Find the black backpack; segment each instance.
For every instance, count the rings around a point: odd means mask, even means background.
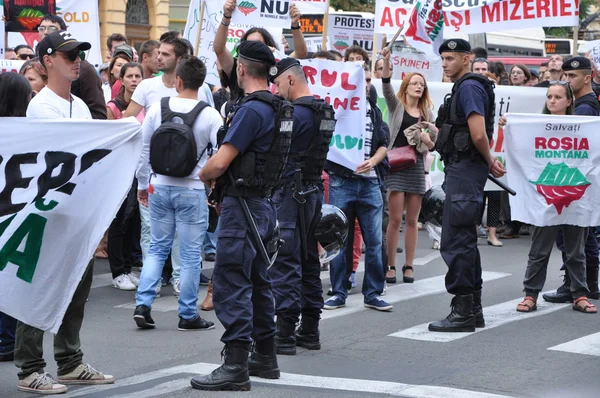
[[[195,121],[203,109],[210,105],[205,102],[201,101],[188,113],[183,113],[173,112],[169,106],[169,101],[170,97],[164,97],[161,101],[161,111],[162,123],[152,136],[150,144],[150,164],[154,172],[158,174],[175,177],[187,177],[192,173],[198,162],[208,147],[204,149],[200,155],[197,154],[197,147],[194,135],[193,128]],[[180,121],[174,120],[176,118],[180,119]]]

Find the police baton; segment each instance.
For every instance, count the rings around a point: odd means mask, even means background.
[[[250,231],[257,245],[258,250],[260,253],[268,268],[269,266],[270,268],[271,262],[263,242],[260,236],[259,230],[253,217],[248,206],[246,199],[240,196],[237,197],[248,224],[250,228]],[[231,185],[234,187],[236,186],[236,182],[231,171],[230,168],[227,172]]]
[[[515,191],[501,181],[497,178],[492,175],[493,174],[488,174],[488,179],[510,194],[510,195],[514,196],[516,195],[516,191]]]

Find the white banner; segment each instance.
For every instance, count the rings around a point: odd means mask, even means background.
[[[217,57],[214,51],[214,41],[216,32],[222,18],[222,5],[220,1],[211,0],[206,2],[205,12],[202,25],[202,32],[198,49],[198,57],[205,63],[207,70],[206,82],[215,85],[221,86],[217,65]],[[186,25],[183,32],[183,37],[188,40],[196,47],[196,43],[199,25],[200,7],[200,0],[192,0],[189,7]],[[248,25],[240,25],[231,23],[229,27],[229,32],[226,47],[232,52],[243,36],[252,26]],[[282,28],[266,28],[273,37],[277,44],[279,45],[282,34]]]
[[[231,22],[235,24],[244,25],[283,28],[290,28],[291,24],[291,20],[289,13],[290,0],[238,0],[236,7],[232,14],[232,18]]]
[[[416,72],[423,74],[428,82],[442,82],[443,72],[441,65],[441,59],[438,57],[429,57],[422,53],[410,52],[399,52],[391,54],[390,61],[392,62],[393,68],[392,78],[395,79],[402,80],[407,73]]]
[[[0,136],[0,246],[0,311],[35,327],[56,333],[77,286],[100,240],[114,218],[131,185],[141,151],[140,124],[133,118],[116,121],[43,120],[15,118],[3,118],[3,132]]]
[[[0,73],[4,73],[9,72],[19,73],[20,70],[25,61],[17,60],[10,60],[0,59]]]
[[[328,0],[293,0],[293,3],[298,7],[299,11],[303,14],[324,14],[328,7]]]
[[[343,54],[347,48],[356,44],[368,52],[373,52],[374,24],[374,19],[336,14],[329,14],[328,31],[328,38],[331,44],[335,49]]]
[[[300,60],[307,78],[311,91],[316,97],[321,98],[333,106],[337,123],[328,154],[328,160],[332,161],[350,169],[355,170],[358,165],[364,161],[363,135],[366,125],[366,98],[365,75],[361,63],[349,62],[339,62],[317,59]]]
[[[444,12],[444,25],[448,32],[452,34],[465,33],[477,33],[494,32],[532,27],[563,26],[574,26],[578,24],[579,6],[579,0],[562,0],[548,1],[544,0],[516,1],[503,0],[494,2],[488,1],[486,6],[460,11],[451,11],[452,7],[447,7],[446,1],[442,4]],[[375,18],[375,31],[379,33],[394,33],[409,20],[410,13],[415,0],[377,0]],[[470,2],[455,0],[458,4],[480,4],[476,1]]]
[[[600,225],[600,214],[597,210],[600,204],[600,172],[598,168],[600,161],[600,137],[597,132],[600,128],[600,121],[595,117],[512,114],[507,117],[508,122],[505,135],[508,161],[507,166],[508,183],[518,194],[514,197],[510,197],[511,218],[529,224],[540,226],[560,225],[564,224],[588,227]]]
[[[438,49],[443,41],[444,19],[441,0],[418,0],[413,9],[408,23],[404,25],[403,34],[407,42],[413,47],[423,52],[427,55],[434,56],[438,54]]]
[[[503,130],[498,127],[498,120],[501,115],[508,112],[517,110],[520,112],[537,113],[541,113],[545,102],[546,89],[542,88],[506,86],[496,86],[495,92],[496,108],[494,134],[490,147],[492,154],[497,157],[504,163],[506,163],[505,147],[505,139]],[[452,83],[440,83],[427,81],[428,90],[434,106],[433,113],[436,118],[440,106],[443,102],[445,96],[451,92]],[[442,185],[444,178],[444,166],[437,152],[432,153],[435,158],[430,171],[430,175],[433,185]],[[388,121],[388,113],[384,98],[382,96],[381,80],[377,79],[373,79],[373,84],[379,93],[378,104],[383,113],[384,120]],[[486,190],[502,190],[498,186],[488,181],[486,186]],[[392,80],[392,85],[395,91],[399,90],[401,82],[400,80]],[[506,176],[500,179],[506,183]]]
[[[87,60],[96,67],[99,67],[102,63],[101,47],[98,8],[98,0],[56,0],[56,14],[64,19],[68,30],[77,40],[89,42],[92,47],[87,53]],[[20,44],[26,44],[35,49],[39,41],[39,34],[36,32],[26,32],[20,33],[14,32],[10,32],[8,36],[9,47],[15,47]]]
[[[311,52],[319,52],[323,50],[322,47],[322,40],[323,40],[322,36],[319,36],[315,37],[305,38],[305,42],[307,46],[308,51]],[[328,38],[327,37],[326,44],[326,51],[330,50],[331,48],[330,42]]]

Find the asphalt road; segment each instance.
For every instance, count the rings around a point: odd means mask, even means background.
[[[93,387],[71,387],[66,396],[91,398],[118,397],[142,398],[151,397],[327,397],[334,398],[398,396],[403,397],[541,397],[555,398],[600,397],[600,315],[588,315],[575,312],[567,305],[539,304],[539,310],[532,314],[515,313],[516,303],[523,297],[522,283],[529,245],[528,238],[505,241],[504,248],[493,248],[480,239],[485,281],[483,299],[487,327],[475,333],[457,334],[437,334],[424,331],[427,323],[445,317],[449,310],[450,296],[445,292],[443,282],[446,268],[438,252],[430,249],[431,239],[421,231],[415,271],[416,283],[390,285],[385,299],[395,304],[392,313],[382,313],[364,308],[359,287],[350,295],[345,309],[324,312],[321,325],[322,351],[299,350],[296,356],[279,356],[282,378],[274,381],[253,378],[251,391],[242,393],[222,392],[208,393],[190,389],[189,380],[195,374],[208,372],[220,364],[222,328],[213,311],[201,315],[217,323],[215,330],[202,332],[177,332],[177,305],[170,286],[162,289],[162,297],[155,302],[153,316],[158,328],[148,331],[137,330],[133,321],[134,293],[119,291],[111,287],[108,262],[97,261],[93,289],[87,306],[82,335],[84,360],[103,372],[114,375],[118,381],[114,385]],[[33,396],[16,391],[17,370],[12,363],[0,363],[0,398]],[[545,291],[553,289],[561,283],[559,254],[552,255]],[[56,376],[56,366],[52,358],[52,335],[45,338],[47,370]],[[324,290],[329,287],[328,273],[323,271]],[[206,263],[204,272],[209,275],[213,264]],[[399,254],[397,264],[403,264],[403,254]],[[206,288],[202,287],[199,294],[203,300]],[[358,280],[363,281],[359,268]]]

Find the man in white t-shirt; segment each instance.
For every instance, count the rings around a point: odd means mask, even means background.
[[[107,384],[114,383],[114,377],[100,373],[87,364],[82,363],[83,353],[80,348],[79,334],[82,325],[85,304],[91,288],[93,273],[93,258],[88,265],[68,307],[61,326],[54,339],[54,351],[58,367],[58,382],[49,374],[44,372],[46,364],[43,358],[43,331],[19,322],[17,328],[14,361],[16,366],[20,368],[18,390],[43,394],[63,393],[67,391],[65,384]],[[56,31],[43,38],[37,48],[39,60],[47,72],[48,83],[30,102],[27,111],[27,117],[47,119],[61,119],[65,118],[92,119],[90,110],[82,100],[70,93],[71,83],[79,78],[81,61],[85,56],[84,51],[91,49],[91,45],[86,42],[79,42],[67,31]],[[53,303],[40,303],[40,305],[53,305]]]
[[[188,121],[193,130],[198,159],[194,168],[187,177],[176,177],[159,174],[153,179],[153,189],[149,196],[150,156],[152,139],[162,123],[163,113],[170,110],[173,114],[165,113],[166,121],[177,120],[181,115],[185,123],[184,115],[198,109],[198,90],[203,83],[206,76],[206,67],[200,59],[186,56],[177,62],[175,87],[179,95],[168,100],[168,109],[163,110],[160,102],[153,105],[147,113],[142,127],[143,139],[143,148],[137,172],[138,184],[138,199],[141,204],[149,207],[150,211],[151,241],[148,253],[142,269],[136,300],[134,319],[139,328],[150,329],[156,327],[150,313],[165,261],[173,244],[175,231],[177,230],[181,249],[181,262],[178,329],[183,331],[194,330],[205,330],[214,328],[214,323],[202,319],[198,313],[197,303],[201,261],[201,249],[208,225],[208,208],[203,184],[199,178],[199,173],[206,162],[211,148],[215,148],[217,144],[217,133],[223,123],[220,114],[213,108],[209,106],[202,109],[193,122]],[[180,157],[169,153],[169,159]],[[155,162],[153,167],[162,170]]]
[[[143,80],[137,87],[132,96],[132,100],[126,111],[125,116],[132,116],[136,117],[144,107],[147,113],[151,106],[158,102],[164,97],[173,97],[177,95],[176,85],[176,74],[175,74],[177,63],[181,58],[188,53],[188,48],[183,40],[174,38],[168,38],[160,43],[158,61],[158,69],[164,73],[157,77]],[[198,100],[207,102],[210,106],[214,106],[214,100],[210,89],[204,82],[198,91]]]

